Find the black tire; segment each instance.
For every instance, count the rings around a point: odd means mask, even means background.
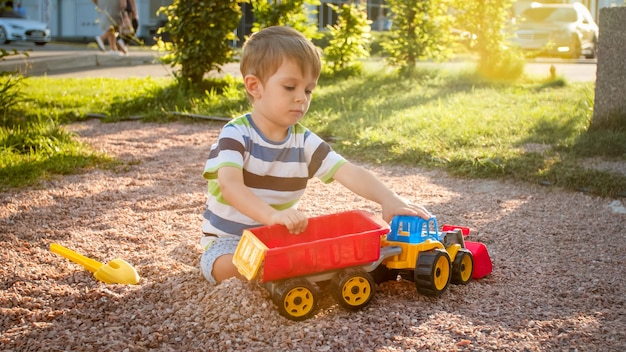
[[[280,314],[290,320],[299,321],[305,320],[311,317],[315,312],[318,301],[318,294],[314,285],[305,279],[287,279],[277,285],[272,298],[278,309]]]
[[[439,249],[419,253],[414,271],[414,281],[417,291],[424,295],[434,297],[440,296],[448,287],[451,277],[451,267],[449,255],[445,250]]]
[[[586,54],[585,57],[587,59],[592,59],[597,58],[597,49],[598,51],[597,44],[597,40],[595,37],[592,42],[593,42],[593,48],[590,54]]]
[[[362,308],[369,304],[375,293],[375,284],[371,274],[362,269],[350,268],[341,271],[334,276],[331,281],[331,292],[336,301],[344,308],[348,310],[354,311]]]
[[[47,42],[35,42],[35,45],[39,46],[43,46],[46,45]]]
[[[0,44],[8,44],[11,42],[8,39],[6,31],[3,27],[0,27]]]
[[[468,284],[471,280],[473,272],[474,267],[474,263],[472,254],[469,250],[465,249],[460,249],[456,255],[453,263],[452,264],[452,273],[451,282],[454,284],[460,284],[464,285]]]

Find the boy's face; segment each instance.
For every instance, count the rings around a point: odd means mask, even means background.
[[[303,74],[299,66],[292,60],[286,59],[274,74],[268,78],[264,85],[259,80],[251,93],[254,97],[253,108],[253,117],[256,123],[268,137],[279,132],[285,133],[288,128],[302,119],[310,106],[313,90],[317,84],[317,77],[313,77],[308,71]]]

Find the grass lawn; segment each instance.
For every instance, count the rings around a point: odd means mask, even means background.
[[[423,67],[412,77],[399,76],[376,63],[370,63],[362,77],[335,79],[322,78],[314,92],[313,104],[302,123],[331,142],[334,148],[351,159],[374,163],[403,164],[442,168],[462,177],[513,178],[535,183],[549,184],[609,197],[626,196],[626,174],[585,168],[589,158],[609,163],[626,163],[626,131],[590,130],[593,108],[594,83],[571,83],[560,79],[550,82],[526,79],[513,83],[480,81],[468,71],[446,72],[434,67]],[[23,100],[8,112],[0,132],[3,147],[0,156],[0,187],[19,187],[32,184],[52,174],[71,172],[89,166],[109,167],[117,162],[104,155],[97,155],[78,145],[71,136],[51,136],[55,133],[63,135],[62,124],[83,119],[91,113],[103,113],[112,121],[138,115],[149,121],[181,120],[174,112],[229,117],[240,115],[249,109],[241,81],[231,77],[207,82],[206,89],[199,93],[183,92],[171,79],[61,79],[33,77],[23,80],[21,87]],[[14,180],[17,174],[31,174],[24,182]],[[48,137],[38,139],[28,135],[27,131]]]

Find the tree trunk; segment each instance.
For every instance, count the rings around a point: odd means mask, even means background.
[[[626,56],[626,32],[624,32],[624,23],[626,23],[626,7],[609,7],[600,9],[599,28],[598,56],[593,119],[591,125],[592,129],[605,129],[616,130],[626,128],[626,66],[623,61]]]

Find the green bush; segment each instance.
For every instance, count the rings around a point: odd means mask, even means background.
[[[240,1],[230,0],[206,0],[201,2],[193,1],[174,0],[173,5],[159,8],[159,13],[165,14],[168,20],[164,27],[160,28],[160,33],[166,32],[170,34],[172,42],[165,42],[160,38],[155,47],[169,53],[162,57],[162,61],[173,66],[181,65],[181,71],[177,73],[177,77],[185,84],[197,85],[202,81],[205,74],[214,70],[220,71],[223,64],[235,61],[233,49],[229,43],[237,39],[234,32],[237,27],[241,17]]]
[[[388,0],[389,9],[393,14],[393,23],[390,40],[383,43],[383,47],[389,54],[388,60],[390,64],[397,66],[409,73],[413,72],[416,62],[428,59],[442,61],[450,57],[453,51],[451,32],[452,17],[449,13],[451,9],[451,1],[443,0]]]
[[[332,74],[343,72],[350,72],[350,74],[359,74],[362,70],[362,66],[358,60],[369,56],[370,28],[364,6],[353,4],[344,4],[340,7],[332,4],[326,4],[338,14],[338,19],[336,24],[332,26],[328,26],[331,36],[328,46],[324,49],[326,69]]]
[[[316,24],[309,20],[312,16],[316,14],[316,10],[310,10],[320,5],[320,0],[283,0],[279,1],[265,0],[251,0],[255,21],[253,24],[252,32],[256,32],[263,28],[280,25],[287,25],[299,31],[307,38],[312,39],[319,37]]]

